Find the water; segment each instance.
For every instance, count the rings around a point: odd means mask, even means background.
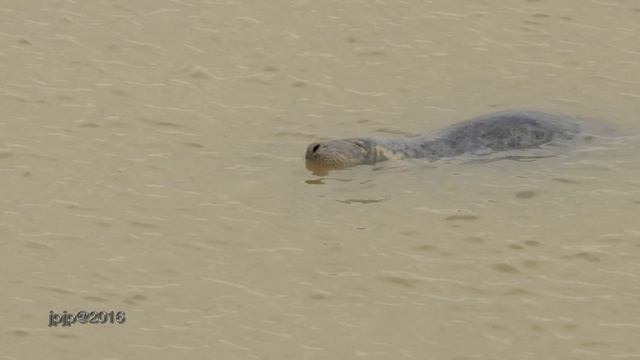
[[[640,5],[630,1],[321,1],[110,1],[95,2],[36,1],[0,2],[0,205],[0,322],[0,359],[92,358],[339,359],[640,359],[640,223],[640,125]],[[395,161],[317,175],[304,168],[305,145],[321,139],[361,135],[420,134],[472,116],[513,107],[526,107],[604,120],[618,132],[552,158],[487,161],[446,160],[432,163],[421,160]],[[49,310],[76,312],[82,310],[126,311],[126,323],[47,327]]]

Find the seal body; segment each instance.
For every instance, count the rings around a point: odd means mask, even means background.
[[[510,110],[489,114],[457,123],[434,133],[415,137],[381,138],[366,137],[360,138],[352,138],[313,143],[308,146],[305,157],[308,163],[337,168],[346,167],[362,164],[371,164],[395,158],[428,158],[433,160],[468,153],[481,153],[532,148],[560,140],[569,140],[575,137],[581,130],[580,122],[573,118],[567,116],[536,111],[520,110]]]

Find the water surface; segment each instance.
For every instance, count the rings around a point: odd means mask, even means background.
[[[640,156],[640,5],[632,1],[192,1],[109,1],[90,2],[48,1],[0,1],[0,210],[0,322],[0,359],[80,358],[125,359],[201,359],[640,359]],[[604,138],[551,158],[490,161],[445,160],[433,163],[411,160],[359,167],[318,176],[304,168],[305,145],[322,139],[361,135],[420,134],[472,116],[516,106],[604,120],[620,131],[616,138]],[[124,310],[127,323],[47,328],[48,311]]]

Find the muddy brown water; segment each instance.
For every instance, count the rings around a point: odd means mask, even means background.
[[[640,359],[640,3],[633,1],[192,1],[46,1],[0,1],[0,359],[178,359]],[[305,145],[322,139],[369,134],[388,136],[424,133],[472,116],[518,106],[605,120],[619,130],[619,137],[603,139],[550,158],[468,162],[457,158],[433,163],[411,160],[363,166],[319,176],[304,168]],[[47,327],[49,311],[125,311],[126,323]]]

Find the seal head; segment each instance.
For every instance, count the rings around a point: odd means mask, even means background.
[[[349,138],[347,139],[333,140],[322,142],[313,143],[308,146],[305,157],[308,164],[310,163],[328,167],[343,168],[361,164],[372,164],[381,160],[377,155],[376,144],[373,140],[364,138]]]

